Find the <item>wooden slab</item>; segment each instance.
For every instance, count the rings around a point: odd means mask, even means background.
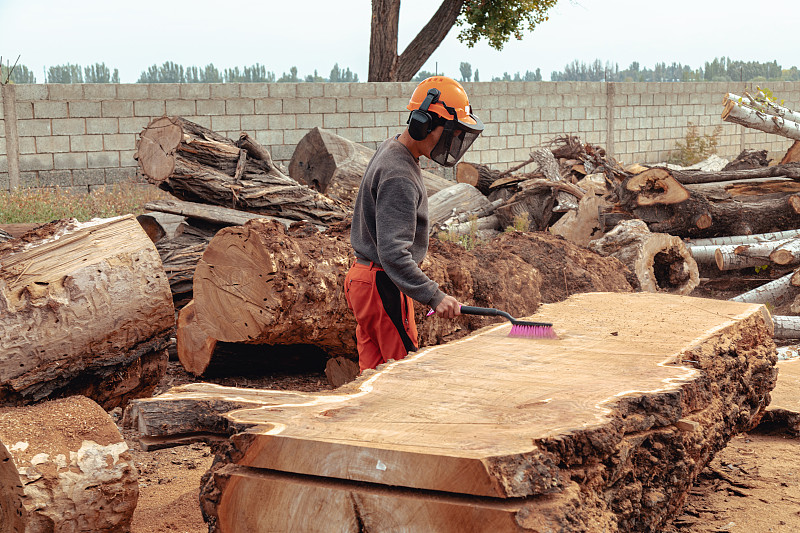
[[[771,395],[771,401],[764,417],[764,422],[777,425],[785,428],[791,433],[800,436],[800,358],[778,361],[778,381]]]
[[[214,519],[218,531],[249,530],[239,519],[243,501],[273,482],[299,494],[306,492],[297,485],[356,482],[418,491],[416,496],[454,494],[478,498],[525,499],[515,511],[504,508],[516,518],[500,531],[520,531],[521,516],[544,516],[547,505],[554,506],[552,526],[565,527],[576,507],[581,520],[606,525],[656,524],[680,505],[697,472],[733,434],[750,428],[760,417],[775,381],[775,355],[771,337],[771,319],[763,306],[651,293],[596,293],[576,295],[563,302],[544,306],[532,319],[554,323],[559,340],[509,338],[509,324],[485,328],[469,338],[423,350],[411,357],[388,364],[329,395],[229,389],[205,385],[179,387],[160,397],[135,402],[130,413],[143,435],[229,430],[232,446],[217,473]],[[388,507],[408,517],[407,529],[379,528],[375,531],[469,531],[455,527],[444,530],[413,512],[399,499]],[[341,521],[378,510],[358,504],[342,515]],[[260,474],[282,472],[296,477],[267,482]],[[280,530],[278,518],[264,522]],[[348,488],[338,485],[327,496]],[[266,521],[262,511],[251,511]],[[220,413],[222,421],[208,413]]]

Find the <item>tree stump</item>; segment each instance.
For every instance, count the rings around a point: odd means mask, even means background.
[[[22,502],[28,516],[26,532],[61,532],[84,531],[123,533],[129,531],[131,522],[138,498],[138,474],[126,443],[113,421],[99,405],[83,396],[75,396],[32,406],[0,409],[0,440],[6,444],[18,472],[16,482],[9,477],[2,477],[4,494],[21,484],[24,490]]]
[[[202,510],[212,532],[271,530],[336,531],[412,531],[463,532],[479,528],[494,531],[603,531],[656,530],[679,510],[700,471],[734,434],[751,429],[761,418],[777,376],[769,316],[764,306],[652,293],[595,293],[576,295],[561,303],[543,306],[531,319],[554,323],[559,340],[536,340],[508,337],[509,323],[488,327],[465,339],[424,350],[408,358],[379,367],[332,394],[249,390],[197,384],[178,387],[159,397],[135,401],[127,418],[145,436],[179,435],[194,431],[229,436],[228,446],[221,447],[201,493]]]
[[[589,244],[590,249],[604,256],[610,256],[618,259],[629,268],[641,290],[651,292],[665,292],[677,294],[688,294],[699,284],[699,276],[697,264],[679,237],[657,233],[651,233],[644,222],[635,219],[621,222],[611,231]]]
[[[170,288],[155,246],[132,215],[78,224],[74,219],[44,225],[20,238],[0,244],[0,367],[0,403],[15,405],[72,394],[86,394],[107,409],[123,404],[131,397],[150,394],[166,371],[166,350],[175,322]]]

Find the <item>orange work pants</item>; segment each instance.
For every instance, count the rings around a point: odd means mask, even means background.
[[[357,320],[356,335],[360,370],[371,369],[391,359],[399,360],[405,358],[408,353],[418,349],[418,335],[413,312],[413,300],[398,289],[382,268],[372,263],[368,265],[354,263],[345,277],[345,296],[349,307],[353,312]]]

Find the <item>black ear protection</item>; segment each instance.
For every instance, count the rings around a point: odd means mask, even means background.
[[[424,140],[427,136],[435,127],[435,121],[432,113],[428,111],[430,105],[438,102],[440,94],[439,90],[435,88],[431,88],[428,92],[425,99],[418,109],[411,111],[407,122],[409,133],[413,140],[420,141]]]

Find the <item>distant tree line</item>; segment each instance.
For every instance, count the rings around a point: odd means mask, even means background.
[[[633,62],[625,69],[620,69],[618,63],[603,62],[598,59],[590,63],[574,61],[565,66],[564,71],[552,71],[550,81],[666,82],[697,81],[800,81],[800,72],[797,67],[784,68],[774,60],[770,62],[732,60],[728,57],[721,57],[705,63],[703,67],[695,69],[680,63],[656,63],[653,68],[642,67],[639,62]],[[166,62],[161,65],[152,65],[138,77],[137,83],[186,83],[311,82],[359,82],[359,77],[349,67],[342,69],[336,62],[326,78],[315,69],[313,74],[300,76],[296,66],[278,76],[259,63],[250,66],[219,69],[212,64],[203,67],[191,66],[187,67],[171,62]],[[75,64],[56,65],[46,69],[44,83],[119,83],[118,69],[112,70],[102,62],[85,67]],[[37,83],[36,76],[24,65],[0,65],[0,82],[23,83]],[[543,81],[540,68],[533,70],[492,77],[490,81]],[[460,82],[480,81],[479,71],[466,61],[459,64]],[[428,77],[445,73],[420,70],[411,81],[420,81]]]

